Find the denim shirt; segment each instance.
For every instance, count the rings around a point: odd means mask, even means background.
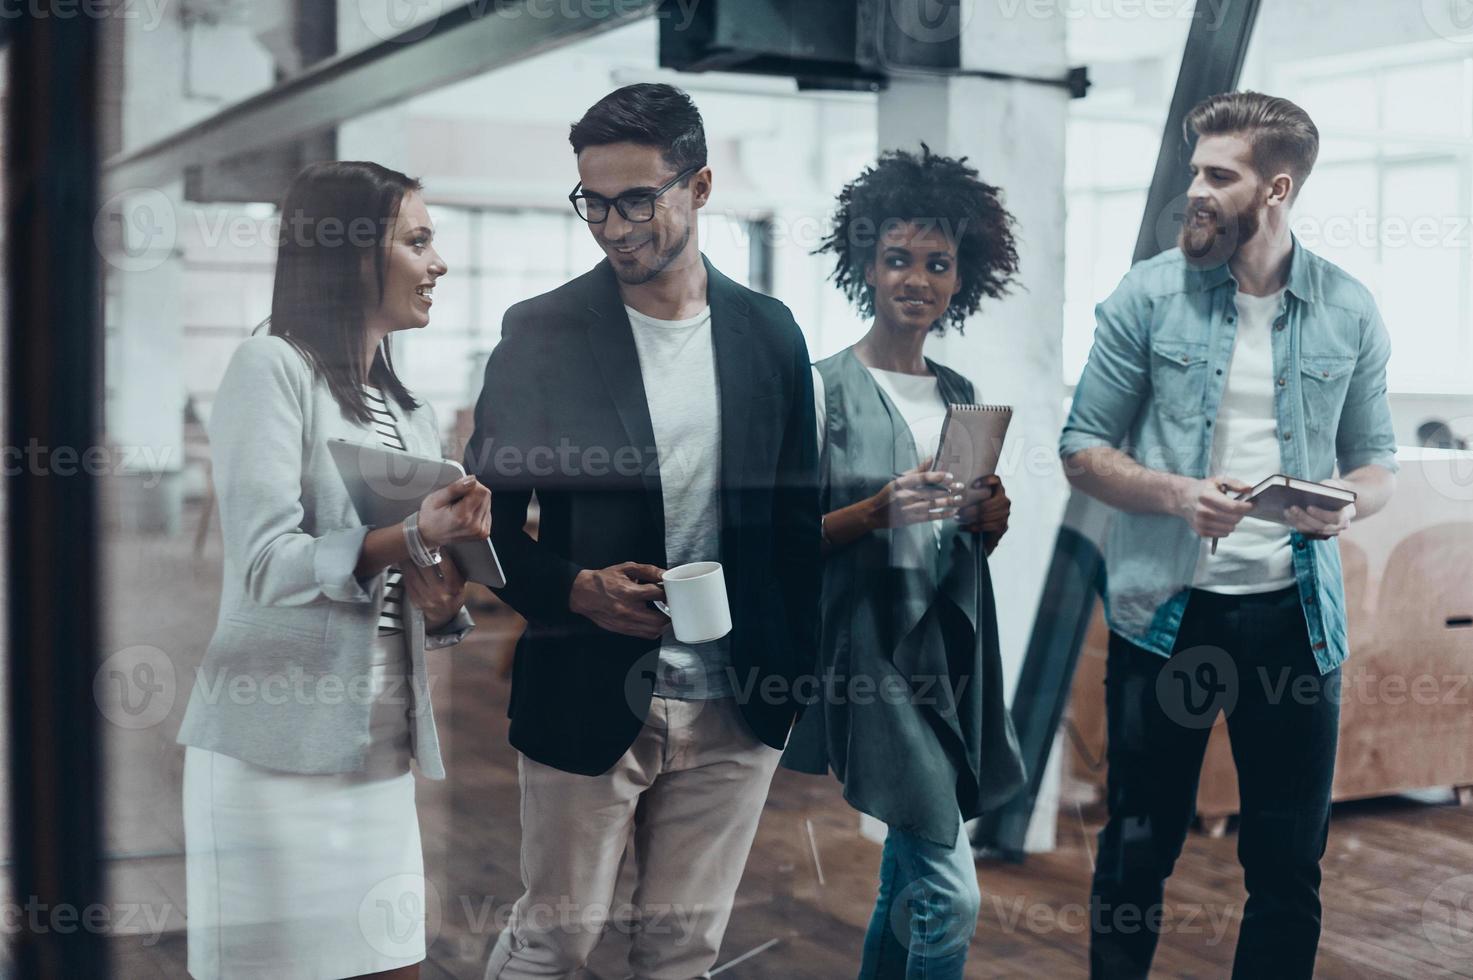
[[[1078,385],[1058,449],[1064,458],[1098,445],[1122,449],[1147,468],[1198,478],[1208,477],[1215,421],[1223,395],[1236,335],[1236,282],[1227,265],[1196,270],[1174,249],[1134,265],[1111,296],[1097,306],[1094,344]],[[1395,440],[1385,384],[1390,341],[1369,291],[1347,273],[1304,248],[1296,238],[1283,303],[1273,325],[1274,402],[1283,474],[1318,481],[1373,463],[1395,473]],[[1183,518],[1155,513],[1117,513],[1112,520],[1105,548],[1107,575],[1106,614],[1111,629],[1139,646],[1167,657],[1172,652],[1200,554],[1200,539]],[[1347,656],[1346,615],[1338,539],[1312,540],[1291,531],[1294,570],[1314,656],[1322,674],[1337,668]],[[1251,481],[1271,474],[1230,474]]]

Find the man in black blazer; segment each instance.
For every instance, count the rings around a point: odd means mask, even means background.
[[[672,86],[643,84],[621,88],[592,107],[570,132],[581,180],[570,199],[608,258],[582,277],[510,309],[486,371],[466,466],[493,490],[493,537],[508,579],[499,595],[528,621],[516,652],[510,706],[510,740],[521,756],[523,894],[487,965],[486,978],[570,976],[586,961],[607,922],[622,857],[631,842],[639,874],[630,967],[641,980],[690,980],[713,965],[777,760],[797,713],[793,682],[812,667],[817,638],[820,539],[814,406],[807,345],[786,306],[726,279],[698,250],[696,216],[713,189],[700,114],[685,94]],[[664,570],[699,559],[722,562],[733,625],[729,636],[708,643],[680,643],[657,608]],[[536,539],[523,530],[534,492],[540,513]]]

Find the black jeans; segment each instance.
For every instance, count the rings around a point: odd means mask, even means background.
[[[1111,633],[1107,662],[1108,820],[1101,834],[1091,896],[1091,977],[1145,979],[1161,932],[1179,931],[1196,942],[1207,942],[1227,911],[1226,904],[1162,919],[1163,890],[1193,819],[1200,771],[1213,720],[1224,711],[1241,792],[1238,852],[1248,894],[1233,969],[1233,978],[1311,978],[1321,924],[1319,863],[1326,846],[1339,714],[1339,669],[1321,676],[1314,661],[1296,588],[1245,597],[1192,591],[1171,659],[1163,658]]]

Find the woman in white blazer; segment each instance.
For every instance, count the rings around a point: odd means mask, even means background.
[[[448,270],[433,246],[433,227],[415,180],[371,162],[313,164],[296,179],[284,202],[269,333],[246,340],[234,355],[216,396],[209,427],[224,543],[224,578],[218,623],[193,690],[178,740],[186,746],[183,799],[187,852],[189,971],[193,977],[416,977],[425,954],[423,865],[410,760],[429,778],[444,778],[424,666],[426,649],[457,643],[474,626],[464,607],[464,581],[452,561],[432,563],[442,545],[488,536],[490,494],[471,476],[428,497],[418,513],[400,525],[371,529],[361,524],[326,448],[328,439],[342,438],[439,458],[439,438],[431,409],[413,397],[393,370],[389,336],[396,331],[427,327],[435,282]]]

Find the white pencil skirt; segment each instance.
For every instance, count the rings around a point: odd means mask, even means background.
[[[378,689],[391,695],[373,705],[371,763],[365,772],[328,775],[287,774],[196,747],[187,747],[182,792],[186,843],[188,970],[198,980],[249,978],[294,978],[332,980],[407,966],[425,959],[423,862],[402,685],[387,683],[396,674],[402,679],[405,667],[403,636],[380,638],[375,649],[375,674],[385,675]]]

